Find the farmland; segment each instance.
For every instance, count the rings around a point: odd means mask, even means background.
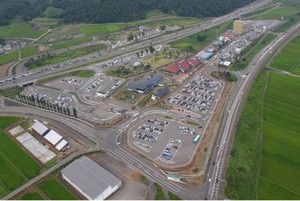
[[[70,51],[64,53],[51,55],[34,60],[35,59],[33,59],[29,61],[24,65],[30,69],[31,69],[46,65],[54,64],[67,61],[72,59],[76,58],[89,54],[96,52],[102,51],[106,46],[102,44],[98,44],[100,45],[95,45],[82,48],[76,50]]]
[[[225,23],[207,30],[201,32],[185,38],[172,43],[171,42],[171,47],[174,48],[176,48],[185,51],[194,53],[200,50],[206,45],[211,42],[218,36],[230,28],[231,24],[231,22],[225,22]]]
[[[31,189],[22,193],[17,199],[26,200],[75,200],[78,198],[57,178],[56,178],[52,175],[31,187]]]
[[[76,197],[62,184],[56,179],[46,179],[39,184],[39,189],[49,198],[53,200],[76,200]]]
[[[32,46],[27,46],[23,48],[22,47],[21,53],[21,57],[24,58],[32,56],[36,54],[37,54],[37,47],[34,45],[30,45]]]
[[[153,28],[160,28],[160,26],[180,26],[178,27],[190,25],[201,22],[202,20],[198,18],[180,17],[170,17],[170,18],[158,20],[144,21],[138,21],[126,23],[116,23],[96,24],[85,24],[81,25],[80,30],[85,34],[89,36],[94,35],[103,35],[117,32],[122,31],[129,28],[136,28],[141,25],[146,26]]]
[[[300,79],[298,78],[279,74],[263,72],[256,81],[247,98],[247,102],[238,125],[233,149],[231,153],[231,159],[227,177],[228,184],[226,188],[226,195],[233,199],[300,199],[300,183],[298,179],[300,175],[300,161],[299,157],[300,151],[300,137],[298,134],[300,130],[300,106],[299,102],[300,94]]]
[[[298,36],[290,41],[287,46],[286,46],[281,50],[279,54],[274,60],[271,64],[271,67],[276,68],[287,71],[297,74],[300,74],[300,61],[298,58],[300,54],[300,36]]]
[[[90,42],[91,40],[91,38],[81,38],[77,39],[73,39],[61,42],[59,42],[52,44],[52,48],[56,50],[56,49],[60,49],[67,48],[73,46],[79,45],[83,43]]]
[[[14,51],[9,53],[8,53],[4,55],[1,55],[0,58],[0,65],[1,65],[15,61],[19,60],[18,59],[18,53],[19,55],[18,51]]]
[[[31,24],[25,23],[21,22],[23,23],[14,23],[10,25],[2,26],[0,26],[0,38],[33,38],[33,39],[37,38],[47,31],[46,30],[33,28]]]
[[[21,185],[26,181],[32,178],[36,175],[40,173],[42,167],[32,158],[17,144],[6,134],[4,133],[3,129],[19,120],[18,118],[12,117],[1,117],[0,120],[0,163],[0,197],[2,197],[6,194],[15,189]]]
[[[254,19],[259,20],[271,19],[275,19],[279,20],[283,17],[287,17],[287,16],[295,14],[299,12],[299,8],[295,7],[286,6],[282,7],[270,10],[262,14],[255,17],[254,18]]]

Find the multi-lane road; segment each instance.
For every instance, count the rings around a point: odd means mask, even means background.
[[[31,71],[31,74],[24,76],[16,76],[19,78],[17,80],[12,76],[2,79],[2,81],[5,80],[6,81],[0,84],[0,88],[6,88],[27,83],[31,81],[34,81],[46,76],[52,76],[62,71],[78,68],[85,65],[99,61],[102,61],[122,55],[130,53],[133,53],[138,50],[145,48],[147,48],[152,45],[161,44],[167,44],[172,42],[186,37],[204,30],[208,29],[239,17],[242,15],[252,12],[258,8],[263,6],[271,2],[271,0],[260,0],[256,2],[236,10],[229,14],[218,17],[202,23],[200,23],[182,30],[176,31],[172,33],[163,35],[138,42],[127,46],[114,49],[86,56],[72,60],[63,63],[63,65],[59,64],[48,66]]]
[[[237,90],[232,94],[233,98],[228,103],[226,108],[224,117],[223,124],[220,130],[218,141],[213,154],[211,166],[210,167],[207,181],[209,186],[206,197],[209,199],[223,199],[221,190],[224,185],[224,177],[226,169],[226,165],[228,158],[228,153],[230,149],[230,142],[234,133],[237,122],[242,105],[244,99],[251,84],[260,70],[278,49],[291,38],[294,34],[299,34],[300,28],[300,23],[291,28],[283,34],[278,36],[275,40],[261,51],[256,56],[245,71],[243,77],[239,83],[236,88]]]
[[[247,90],[264,62],[268,60],[271,56],[270,52],[273,52],[287,40],[292,35],[299,29],[299,24],[279,37],[271,44],[258,54],[254,62],[252,62],[248,70],[244,72],[244,78],[240,81],[225,110],[224,121],[220,130],[219,136],[216,147],[211,160],[216,162],[209,167],[207,183],[205,187],[187,188],[177,185],[167,180],[165,174],[150,162],[129,153],[120,146],[122,138],[122,131],[125,128],[113,128],[107,129],[99,128],[86,122],[41,109],[28,106],[7,106],[0,103],[0,108],[1,114],[39,117],[43,119],[58,121],[65,126],[73,129],[95,143],[95,145],[91,150],[102,148],[107,151],[119,159],[124,161],[147,176],[154,181],[159,183],[166,189],[176,193],[184,199],[202,199],[206,198],[213,199],[220,199],[220,190],[223,184],[222,181],[226,164],[229,142],[232,136],[241,106]],[[220,17],[211,20],[189,28],[167,35],[159,36],[159,37],[117,49],[98,57],[97,59],[102,59],[130,53],[150,45],[168,43],[217,25],[240,16],[241,15],[252,11],[271,1],[269,0],[258,2],[249,6],[242,8],[230,14]],[[45,71],[41,71],[33,72],[25,78],[9,82],[1,87],[4,88],[9,87],[35,80],[76,66],[72,66],[61,69],[56,69]],[[12,198],[16,193],[47,175],[52,170],[49,170],[7,196],[5,198]],[[59,167],[66,162],[66,160],[55,166],[55,169]],[[141,112],[137,117],[142,116],[145,112]],[[128,126],[128,123],[122,126]],[[144,111],[149,113],[150,111]]]

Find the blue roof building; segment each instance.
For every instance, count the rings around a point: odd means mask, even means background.
[[[156,76],[154,76],[149,79],[142,80],[134,82],[129,83],[126,90],[136,92],[144,94],[148,93],[153,90],[156,86],[163,82],[163,77],[158,75]]]

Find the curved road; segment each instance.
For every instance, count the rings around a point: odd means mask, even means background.
[[[224,121],[219,134],[218,144],[215,148],[212,159],[213,163],[211,163],[208,176],[208,183],[209,187],[206,193],[206,198],[211,199],[223,199],[221,192],[222,187],[224,187],[224,181],[223,179],[226,172],[226,163],[229,157],[228,156],[230,146],[230,142],[232,138],[238,120],[239,114],[241,110],[243,101],[247,94],[247,90],[250,88],[251,84],[260,70],[272,56],[272,55],[277,49],[283,45],[295,34],[299,34],[300,28],[300,23],[298,23],[282,35],[277,37],[273,42],[266,47],[259,53],[257,55],[250,64],[245,76],[246,76],[239,84],[237,87],[238,91],[234,94],[234,98],[227,106],[225,110]]]

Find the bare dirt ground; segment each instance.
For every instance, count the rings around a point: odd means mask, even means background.
[[[8,63],[0,66],[0,77],[4,77],[8,75],[7,74],[9,70],[9,68],[15,63],[13,62],[9,63]]]
[[[121,188],[111,196],[110,195],[109,200],[143,200],[147,199],[148,195],[148,189],[146,185],[141,181],[141,175],[123,162],[117,160],[113,157],[108,154],[104,153],[96,153],[89,156],[89,157],[95,161],[104,168],[110,172],[118,178],[122,180],[123,184]]]

